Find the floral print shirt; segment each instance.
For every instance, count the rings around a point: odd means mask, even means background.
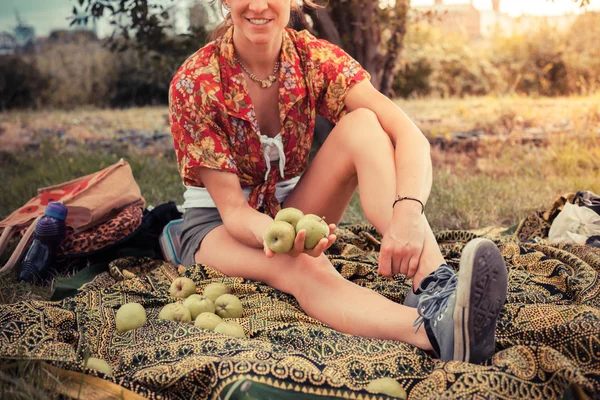
[[[283,178],[277,168],[271,168],[265,180],[267,167],[260,139],[260,130],[241,67],[234,61],[233,26],[225,35],[202,48],[187,59],[176,73],[171,83],[169,93],[170,121],[179,170],[184,185],[204,187],[197,171],[202,167],[236,173],[242,187],[251,187],[249,205],[273,217],[281,207],[275,197],[276,182],[299,176],[307,167],[317,113],[325,117],[335,124],[347,111],[343,100],[352,86],[371,76],[360,65],[338,46],[316,38],[306,31],[284,29],[279,72],[279,115],[282,128],[281,134],[286,162]]]

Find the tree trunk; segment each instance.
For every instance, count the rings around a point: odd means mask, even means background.
[[[371,75],[371,84],[385,95],[391,95],[391,88],[393,80],[399,68],[398,63],[406,30],[406,18],[410,0],[396,0],[395,4],[381,9],[379,0],[330,0],[326,8],[320,9],[313,9],[305,8],[304,12],[309,15],[313,21],[313,29],[318,36],[341,47],[360,63]],[[384,35],[389,37],[388,41],[381,43]]]
[[[334,23],[326,9],[311,9],[305,6],[304,12],[310,15],[314,25],[313,32],[318,32],[320,37],[340,47],[344,47],[338,31]],[[308,27],[308,22],[304,24]]]
[[[399,61],[403,48],[403,44],[407,29],[407,16],[410,0],[396,0],[393,12],[393,21],[390,25],[391,36],[387,44],[387,53],[383,65],[381,79],[378,87],[380,91],[388,96],[392,95],[392,85],[395,77],[399,69]]]

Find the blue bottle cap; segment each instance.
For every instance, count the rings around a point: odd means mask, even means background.
[[[68,208],[60,202],[52,202],[47,205],[44,215],[52,217],[61,220],[65,220],[68,212]]]

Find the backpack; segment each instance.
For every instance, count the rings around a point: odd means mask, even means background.
[[[98,251],[122,240],[132,234],[141,225],[145,204],[140,189],[133,176],[131,167],[124,159],[102,170],[61,184],[38,189],[38,195],[0,222],[0,255],[4,252],[11,238],[17,234],[21,234],[21,239],[5,265],[0,265],[0,273],[12,270],[24,256],[32,241],[37,220],[42,216],[47,205],[51,202],[61,201],[68,209],[66,238],[61,244],[57,254],[57,258],[80,256]]]

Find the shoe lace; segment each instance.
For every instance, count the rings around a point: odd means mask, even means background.
[[[455,292],[458,281],[458,276],[448,265],[442,265],[435,271],[434,276],[438,278],[437,284],[435,290],[429,290],[421,294],[417,308],[418,313],[419,315],[413,324],[416,328],[415,332],[417,332],[425,321],[433,318],[435,314],[439,312],[442,308],[446,307],[448,301],[451,295]]]
[[[420,282],[419,289],[422,293],[429,293],[437,291],[441,286],[442,288],[450,278],[456,274],[447,264],[441,264],[434,272],[433,274],[427,276]]]

